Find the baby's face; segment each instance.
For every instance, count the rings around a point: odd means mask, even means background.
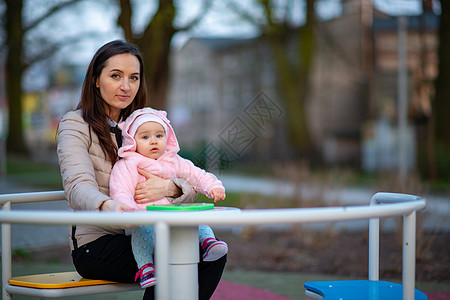
[[[150,158],[155,159],[159,158],[165,152],[166,148],[167,137],[164,129],[162,125],[156,122],[146,122],[138,127],[134,137],[136,141],[137,152],[145,156]]]

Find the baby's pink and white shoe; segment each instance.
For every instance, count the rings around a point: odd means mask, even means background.
[[[202,242],[203,253],[202,257],[204,262],[205,261],[215,261],[227,254],[228,250],[228,247],[226,243],[222,241],[220,241],[214,238],[209,238]]]

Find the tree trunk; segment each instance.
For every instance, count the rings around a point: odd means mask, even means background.
[[[450,131],[448,127],[448,116],[450,112],[450,54],[450,1],[441,0],[441,12],[439,36],[439,49],[438,47],[439,63],[438,68],[439,74],[436,80],[436,89],[435,108],[434,112],[435,116],[435,131],[437,140],[450,146]]]
[[[6,95],[8,101],[9,117],[9,125],[7,143],[7,148],[8,152],[19,153],[27,153],[27,147],[24,138],[23,132],[22,109],[22,93],[21,82],[24,66],[22,61],[23,45],[22,10],[22,0],[6,0],[6,42],[7,43],[6,52]]]
[[[300,155],[308,155],[312,153],[314,148],[309,134],[306,107],[306,102],[308,97],[311,68],[314,56],[315,46],[315,41],[314,32],[316,23],[315,18],[314,4],[315,0],[307,0],[307,21],[296,35],[298,47],[297,62],[294,66],[287,55],[286,44],[286,40],[285,36],[275,35],[270,35],[269,39],[271,43],[277,67],[280,84],[280,90],[286,111],[286,117],[289,134],[292,145]]]
[[[446,178],[450,178],[450,131],[448,127],[448,116],[450,113],[450,58],[450,2],[446,0],[441,0],[441,11],[439,35],[439,46],[438,51],[439,63],[438,68],[439,74],[436,80],[436,94],[434,103],[433,118],[434,124],[436,160],[437,176],[445,176]]]
[[[143,55],[146,81],[150,106],[156,109],[166,109],[166,99],[169,77],[169,61],[171,49],[171,40],[176,31],[173,25],[176,11],[172,0],[160,0],[158,9],[153,18],[141,36],[139,36],[131,31],[131,12],[132,8],[130,0],[121,0],[121,8],[122,12],[118,20],[118,24],[123,28],[126,39],[135,43],[138,45]]]
[[[301,154],[306,154],[307,150],[310,146],[310,141],[308,132],[308,128],[306,120],[305,103],[305,83],[297,77],[298,70],[293,70],[289,60],[286,55],[286,49],[282,46],[280,41],[274,41],[271,43],[276,63],[279,80],[279,86],[285,109],[287,126],[289,131],[289,138],[293,147],[298,150]]]

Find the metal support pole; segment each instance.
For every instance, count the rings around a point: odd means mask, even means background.
[[[5,223],[1,223],[2,239],[2,287],[2,299],[7,300],[12,299],[12,296],[6,291],[6,287],[12,275],[12,268],[11,263],[12,265],[11,242],[11,224]],[[11,209],[11,202],[7,202],[2,205],[2,210],[7,211]]]
[[[156,300],[168,300],[170,295],[169,268],[169,262],[170,234],[169,227],[166,223],[160,222],[155,224],[155,271],[157,280],[156,289]]]
[[[179,300],[181,294],[184,300],[198,300],[198,274],[199,252],[199,233],[198,226],[188,226],[184,227],[178,226],[172,226],[170,229],[169,269],[171,290],[170,300]]]
[[[198,299],[198,274],[199,252],[199,236],[198,226],[188,226],[184,227],[178,226],[173,226],[169,227],[166,223],[158,222],[155,226],[156,247],[155,254],[157,284],[156,285],[156,295],[158,300],[176,300],[180,299],[180,295],[183,295],[182,299],[187,300],[194,300]]]
[[[403,294],[403,300],[414,300],[415,294],[414,295],[415,287],[415,256],[416,234],[416,212],[414,211],[409,214],[403,216],[403,253],[402,272]]]
[[[374,281],[379,281],[379,219],[377,218],[375,219],[370,219],[369,222],[369,280]]]
[[[407,131],[408,123],[407,119],[408,101],[408,85],[407,46],[407,21],[406,16],[399,16],[398,19],[398,125],[399,157],[399,161],[398,170],[401,183],[403,184],[407,174],[407,147],[406,143],[407,139]]]

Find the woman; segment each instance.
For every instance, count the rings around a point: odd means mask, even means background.
[[[97,51],[88,67],[81,94],[81,99],[76,111],[68,112],[59,123],[57,152],[64,188],[70,210],[110,211],[130,211],[130,207],[115,201],[109,197],[109,179],[112,167],[118,158],[117,150],[121,145],[121,133],[116,124],[126,118],[136,109],[144,107],[146,100],[146,89],[144,77],[142,56],[136,46],[120,39],[106,44]],[[132,253],[130,237],[125,235],[123,228],[114,227],[81,225],[71,228],[71,246],[73,262],[79,274],[86,278],[110,280],[120,282],[134,282],[138,269]],[[187,183],[179,179],[161,179],[142,170],[141,174],[146,177],[147,181],[139,184],[136,189],[135,201],[142,205],[167,196],[172,202],[192,202],[195,194]],[[216,262],[199,262],[199,299],[210,299],[221,277],[226,261],[226,256]],[[144,299],[154,299],[154,287],[149,287],[144,294]]]

